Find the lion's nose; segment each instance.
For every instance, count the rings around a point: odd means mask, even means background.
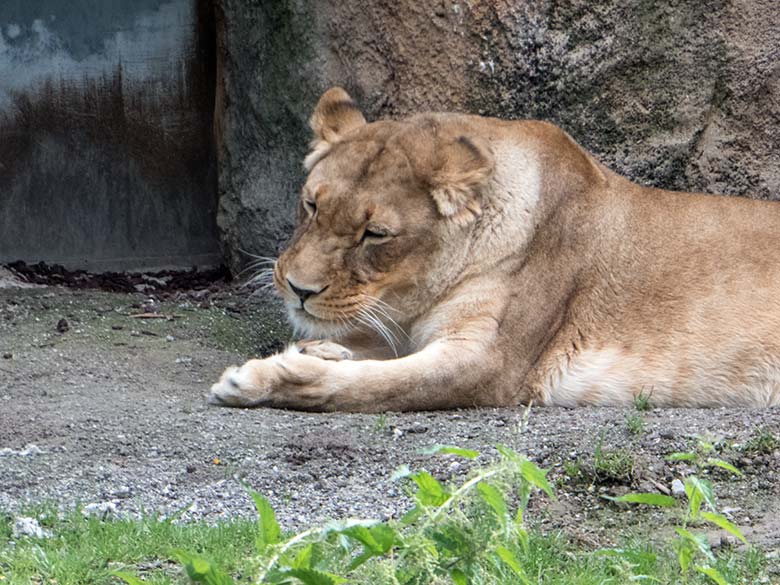
[[[321,293],[328,287],[326,286],[318,289],[306,288],[301,287],[297,286],[288,278],[287,283],[292,291],[298,296],[302,304],[309,298]]]

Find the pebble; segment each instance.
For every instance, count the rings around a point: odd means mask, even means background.
[[[116,503],[112,501],[107,501],[105,502],[97,502],[88,504],[82,508],[82,513],[85,517],[94,516],[101,516],[103,517],[116,515],[117,509]]]
[[[44,451],[34,444],[28,444],[22,449],[17,451],[6,447],[0,449],[0,456],[24,456],[22,457],[30,456],[39,455],[44,453]]]
[[[420,434],[428,432],[428,427],[422,424],[418,423],[415,423],[405,429],[405,433],[416,434]]]
[[[120,486],[114,493],[113,495],[118,498],[125,499],[131,497],[132,491],[129,486]]]
[[[52,537],[52,532],[41,527],[39,523],[35,518],[27,517],[19,517],[15,519],[12,533],[14,538],[29,537],[41,539]]]
[[[10,352],[4,352],[2,355],[3,359],[11,359],[13,358],[13,354]]]
[[[672,481],[671,488],[672,494],[675,496],[681,496],[686,494],[684,483],[679,479],[675,479]]]

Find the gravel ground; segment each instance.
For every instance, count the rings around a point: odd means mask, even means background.
[[[496,443],[512,446],[548,469],[559,496],[556,502],[537,497],[532,516],[543,529],[561,529],[592,546],[612,545],[624,533],[671,530],[673,519],[668,511],[637,509],[608,503],[599,496],[634,491],[669,492],[674,480],[696,471],[689,463],[668,463],[665,454],[692,449],[701,437],[718,445],[717,456],[736,464],[746,475],[737,478],[717,469],[697,471],[713,479],[720,504],[751,540],[777,559],[780,547],[780,449],[769,433],[780,439],[780,410],[660,410],[535,408],[526,419],[524,408],[385,415],[309,414],[283,411],[226,409],[205,406],[205,392],[225,366],[280,347],[289,335],[277,306],[268,299],[253,297],[225,284],[196,292],[168,292],[160,297],[47,287],[0,289],[0,513],[14,513],[36,502],[54,502],[64,509],[77,505],[118,514],[181,512],[183,518],[219,519],[254,514],[242,481],[270,497],[285,528],[299,528],[339,517],[387,517],[404,511],[408,503],[402,486],[390,479],[397,466],[424,467],[441,479],[459,479],[472,464],[449,457],[420,455],[419,449],[439,442],[481,450],[480,461],[491,461]]]

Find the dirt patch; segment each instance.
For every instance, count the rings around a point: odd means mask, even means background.
[[[69,270],[60,265],[41,262],[29,265],[21,260],[0,266],[0,279],[4,274],[15,279],[20,288],[30,287],[24,285],[36,284],[79,289],[95,289],[112,292],[133,292],[152,293],[166,299],[170,293],[205,291],[216,292],[220,291],[225,283],[230,282],[230,275],[224,265],[214,269],[200,270],[194,268],[188,271],[169,270],[150,272],[113,272],[93,273],[83,270]]]
[[[535,408],[526,419],[526,409],[488,409],[432,413],[372,415],[310,414],[272,410],[241,410],[206,407],[204,395],[225,366],[275,350],[290,338],[279,307],[272,299],[242,294],[240,289],[224,286],[200,299],[197,292],[174,292],[168,297],[44,287],[21,290],[0,290],[0,510],[13,511],[33,502],[54,501],[61,506],[101,506],[112,513],[181,512],[184,518],[225,518],[254,513],[241,481],[269,496],[286,528],[295,528],[337,517],[382,517],[397,514],[407,506],[404,488],[390,479],[397,466],[425,467],[442,479],[464,476],[470,464],[454,458],[421,456],[419,449],[439,442],[479,449],[489,461],[498,442],[526,453],[550,472],[560,498],[554,503],[537,498],[532,515],[544,530],[563,529],[595,547],[618,542],[622,533],[670,531],[674,518],[666,511],[637,509],[608,503],[600,496],[635,491],[671,491],[673,481],[693,472],[713,480],[720,505],[747,532],[749,539],[777,555],[780,550],[780,530],[776,513],[780,505],[780,410],[637,410],[610,408]],[[737,465],[745,474],[739,478],[717,468],[699,469],[689,462],[670,463],[663,458],[671,452],[695,450],[701,438],[714,445],[713,455]],[[147,310],[166,317],[146,320],[133,316]],[[63,318],[69,327],[57,331]]]

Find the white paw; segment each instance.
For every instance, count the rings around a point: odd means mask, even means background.
[[[314,340],[312,341],[302,341],[295,344],[299,352],[306,355],[326,360],[334,361],[353,360],[353,354],[350,350],[343,346],[334,342],[325,340]]]
[[[247,372],[236,366],[231,366],[225,370],[218,382],[212,385],[207,400],[209,404],[223,406],[250,406],[257,405],[259,398],[249,377]]]

